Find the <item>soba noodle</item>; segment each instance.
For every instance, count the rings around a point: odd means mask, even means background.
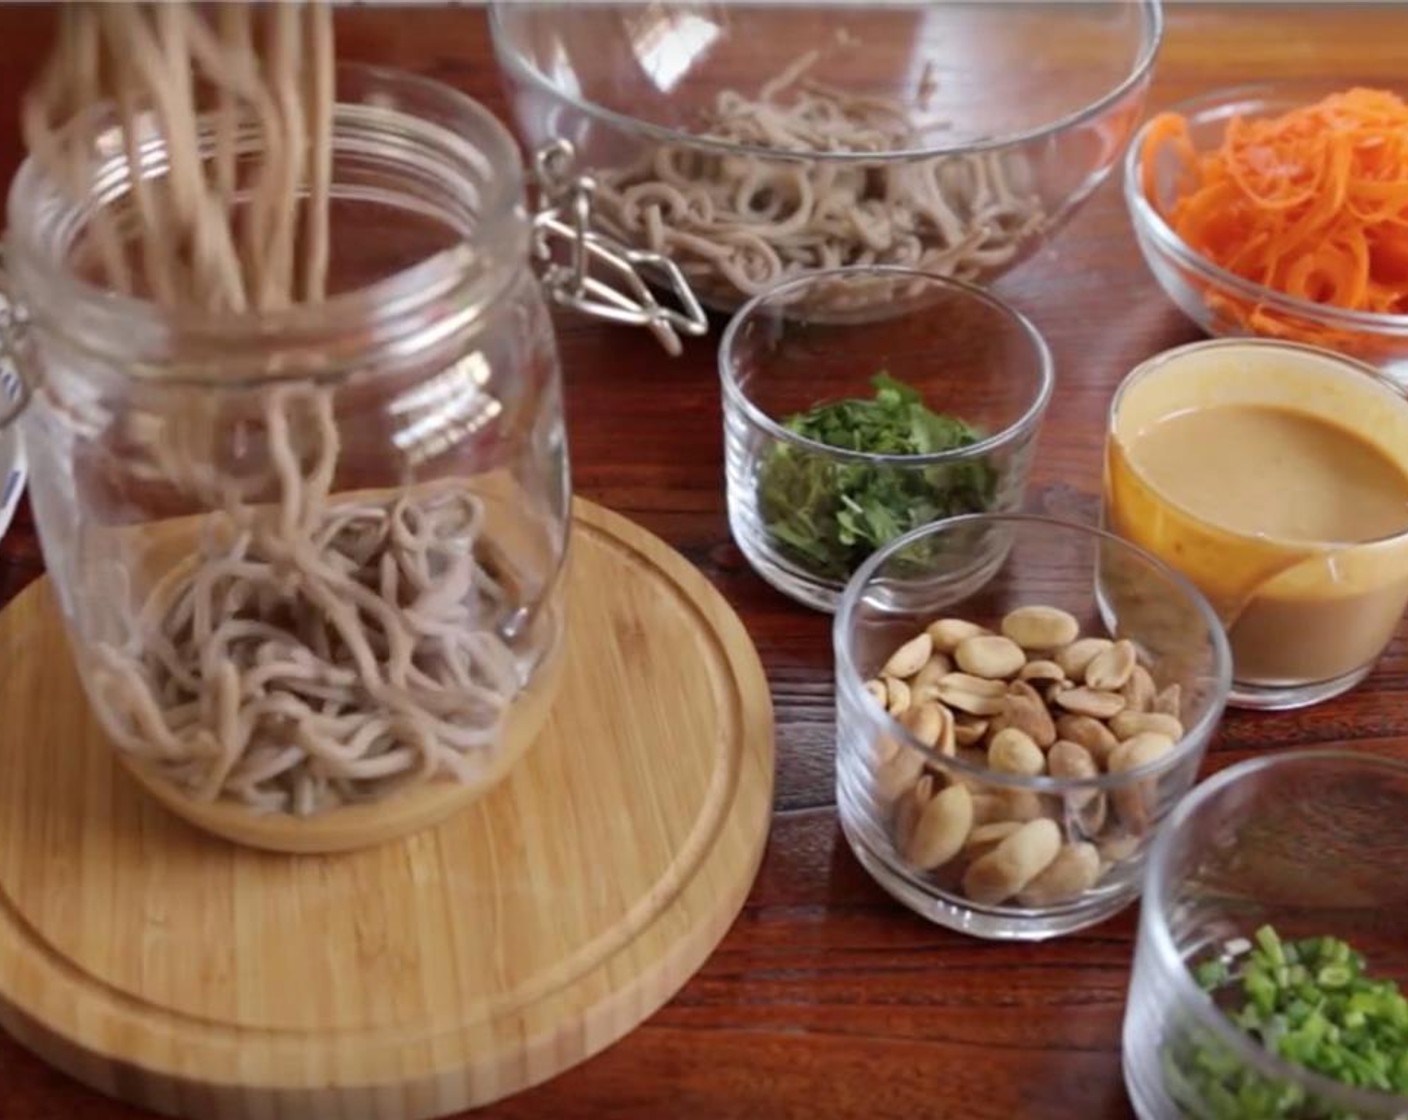
[[[472,782],[494,758],[508,708],[522,687],[517,660],[497,627],[521,607],[512,571],[486,539],[484,503],[458,483],[416,488],[379,500],[332,497],[341,444],[331,387],[270,383],[253,410],[269,463],[258,479],[231,476],[215,454],[222,417],[214,388],[204,404],[130,425],[152,475],[209,509],[194,554],[161,575],[125,621],[125,635],[91,645],[90,695],[119,746],[197,799],[229,798],[259,810],[305,814],[386,796],[410,782],[441,776]],[[334,55],[330,10],[324,5],[220,5],[213,24],[186,3],[69,5],[56,54],[25,109],[26,138],[34,156],[87,213],[96,270],[112,290],[143,295],[173,313],[267,311],[324,299],[328,279]],[[126,155],[130,196],[126,228],[91,197],[96,118],[82,112],[102,99],[115,105]],[[236,172],[236,142],[255,131],[262,159],[245,183]],[[153,144],[167,161],[164,175],[151,176]],[[214,95],[213,111],[200,112],[201,94]],[[274,499],[258,505],[251,499],[271,489]]]
[[[996,150],[909,161],[876,162],[767,158],[686,145],[659,145],[643,152],[634,165],[598,174],[597,211],[604,229],[620,238],[672,256],[701,295],[733,304],[801,271],[850,265],[898,265],[971,280],[1007,264],[1045,221],[1045,213],[1018,153]],[[922,146],[919,133],[901,102],[847,93],[805,77],[821,56],[813,50],[750,98],[735,90],[722,90],[696,130],[701,137],[795,153],[887,153]],[[891,284],[879,282],[870,289],[834,296],[835,305],[891,298]]]

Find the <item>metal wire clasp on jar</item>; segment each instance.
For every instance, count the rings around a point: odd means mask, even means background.
[[[291,851],[332,851],[364,846],[432,824],[494,785],[533,742],[552,703],[562,641],[571,495],[558,358],[544,296],[649,326],[668,345],[705,328],[696,304],[668,311],[638,282],[625,293],[594,277],[592,264],[623,265],[610,245],[588,235],[590,185],[570,179],[570,149],[555,148],[538,161],[548,208],[530,216],[513,138],[480,105],[444,86],[388,71],[349,67],[339,71],[331,134],[328,295],[323,302],[216,317],[201,308],[174,310],[93,283],[95,220],[120,231],[145,192],[160,191],[173,163],[159,127],[125,148],[116,114],[86,121],[82,205],[30,159],[11,190],[6,251],[9,294],[24,318],[6,332],[29,389],[22,427],[33,464],[31,502],[88,699],[127,768],[171,809],[209,831],[255,846]],[[238,133],[234,181],[247,182],[267,155],[258,129]],[[578,238],[566,264],[552,264],[554,240]],[[201,159],[215,159],[213,131],[204,130]],[[549,262],[542,285],[529,262]]]

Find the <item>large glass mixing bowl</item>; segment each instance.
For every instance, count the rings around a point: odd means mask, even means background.
[[[1103,0],[1093,3],[848,5],[603,4],[491,4],[492,35],[521,138],[534,151],[550,140],[567,140],[598,183],[593,212],[596,227],[638,248],[663,251],[679,264],[704,303],[726,311],[801,270],[854,265],[899,265],[984,284],[1032,254],[1072,215],[1118,161],[1140,117],[1163,25],[1158,0]]]

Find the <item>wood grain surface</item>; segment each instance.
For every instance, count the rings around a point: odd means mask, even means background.
[[[767,668],[778,718],[778,782],[772,835],[762,871],[740,919],[703,970],[664,1008],[619,1044],[564,1076],[485,1111],[497,1120],[619,1118],[709,1120],[951,1117],[978,1120],[1126,1120],[1132,1116],[1121,1080],[1118,1043],[1138,909],[1077,937],[1038,946],[986,944],[932,927],[893,904],[865,875],[839,838],[832,786],[833,711],[828,619],[794,606],[751,573],[729,537],[723,501],[721,430],[713,338],[691,342],[682,358],[671,361],[648,336],[560,316],[576,489],[660,534],[693,561],[740,612]],[[1105,410],[1114,385],[1138,360],[1199,334],[1164,297],[1138,257],[1116,184],[1112,179],[1050,246],[999,285],[1044,331],[1057,356],[1059,385],[1040,441],[1032,504],[1063,516],[1094,516]],[[1150,109],[1219,86],[1277,77],[1320,77],[1403,85],[1408,8],[1403,5],[1182,3],[1170,4]],[[1230,714],[1211,750],[1207,771],[1263,750],[1341,740],[1359,749],[1408,754],[1408,646],[1401,633],[1377,670],[1356,692],[1308,713]],[[410,68],[457,85],[503,114],[505,107],[478,10],[457,8],[343,11],[339,45],[355,56]],[[0,1039],[0,1116],[32,1120],[133,1120],[144,1113],[103,1100]],[[0,7],[0,182],[18,158],[16,101],[47,33],[48,14],[29,6]],[[15,594],[43,569],[30,521],[24,511],[0,549],[0,596]]]
[[[289,857],[230,844],[183,824],[128,779],[82,697],[48,580],[35,583],[0,612],[0,703],[9,731],[0,746],[0,1024],[60,1067],[106,1092],[183,1117],[297,1117],[301,1120],[419,1120],[495,1100],[560,1073],[614,1042],[673,995],[727,932],[751,888],[767,838],[774,770],[772,709],[763,670],[741,621],[703,577],[668,546],[623,518],[579,499],[575,511],[561,680],[543,731],[501,784],[439,825],[378,846],[328,857]]]

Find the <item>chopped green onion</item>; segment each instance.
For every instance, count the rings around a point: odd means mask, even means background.
[[[1395,982],[1369,976],[1364,958],[1343,940],[1327,936],[1285,942],[1270,925],[1261,927],[1251,942],[1229,942],[1222,954],[1196,964],[1192,973],[1201,988],[1214,996],[1232,1021],[1268,1052],[1345,1085],[1408,1095],[1408,999]],[[1210,1038],[1175,1039],[1168,1054],[1169,1091],[1186,1105],[1190,1115],[1245,1120],[1355,1120],[1351,1114],[1314,1103],[1299,1086],[1274,1082],[1250,1068]]]

